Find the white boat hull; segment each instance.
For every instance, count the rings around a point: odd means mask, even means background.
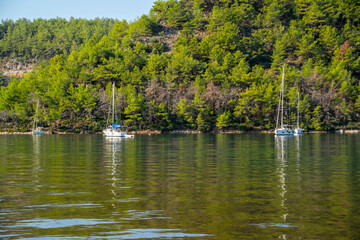
[[[129,134],[126,132],[122,131],[118,131],[115,129],[107,129],[102,132],[105,134],[105,137],[109,137],[126,138],[132,138],[135,136],[130,134]]]
[[[280,129],[276,129],[275,131],[275,135],[288,136],[294,135],[295,133],[295,131],[291,129],[281,128]]]
[[[298,135],[300,135],[304,133],[304,130],[300,128],[296,128],[295,130],[295,134]]]
[[[32,133],[32,135],[44,135],[45,133],[45,131],[43,130],[33,130]]]

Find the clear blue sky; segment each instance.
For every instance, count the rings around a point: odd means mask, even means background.
[[[123,20],[132,21],[144,14],[148,14],[153,4],[157,0],[0,0],[0,20],[9,19],[16,20],[20,18],[26,18],[32,20],[38,18],[48,19],[57,17],[69,19],[72,15],[75,18],[80,18],[93,19],[97,17],[115,18],[119,20]]]

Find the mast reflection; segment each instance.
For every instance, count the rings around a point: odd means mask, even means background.
[[[33,172],[32,176],[33,176],[32,180],[34,185],[34,190],[39,191],[39,180],[40,182],[39,175],[39,171],[41,171],[41,161],[40,157],[41,153],[41,140],[43,136],[39,135],[32,135],[33,147]]]
[[[287,189],[286,182],[286,173],[287,163],[288,151],[285,151],[285,148],[288,149],[288,146],[290,137],[288,136],[275,136],[275,143],[277,151],[277,158],[279,161],[278,168],[277,170],[280,182],[280,186],[281,192],[280,190],[281,201],[281,205],[284,211],[284,213],[282,216],[284,223],[286,222],[288,214],[288,210],[286,206],[285,205]]]
[[[110,189],[114,199],[117,197],[116,190],[115,192],[117,179],[118,171],[118,159],[117,154],[122,151],[121,150],[123,146],[122,143],[126,139],[122,138],[105,138],[105,142],[106,142],[105,146],[107,151],[111,157],[110,164],[111,187],[111,189]]]
[[[288,222],[289,210],[286,203],[287,202],[288,190],[289,187],[287,182],[288,174],[289,170],[288,170],[291,159],[290,152],[291,154],[291,149],[295,149],[296,153],[295,162],[296,160],[295,169],[296,174],[298,177],[298,181],[300,181],[300,175],[301,177],[300,170],[300,146],[301,136],[295,136],[295,138],[292,136],[275,136],[276,158],[278,160],[277,169],[277,174],[279,177],[280,198],[281,200],[280,204],[283,212],[281,216],[283,223],[280,223],[285,227],[297,227]],[[283,234],[278,238],[283,239],[287,239],[287,234]],[[292,145],[295,143],[296,147]]]

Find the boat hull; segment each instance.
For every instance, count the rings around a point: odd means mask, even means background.
[[[36,129],[32,131],[32,135],[44,135],[45,133],[45,131],[41,129]]]
[[[290,136],[295,134],[295,131],[291,129],[282,128],[280,129],[276,129],[275,131],[275,135],[282,136]]]
[[[103,131],[103,132],[105,136],[105,137],[109,137],[124,138],[132,138],[135,136],[127,133],[128,132],[113,130],[115,129],[107,129]]]
[[[296,128],[298,129],[294,129],[296,130],[294,131],[296,135],[300,135],[304,133],[304,130],[300,128]]]

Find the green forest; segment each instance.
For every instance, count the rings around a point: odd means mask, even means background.
[[[80,46],[86,43],[95,35],[99,37],[107,35],[111,30],[114,24],[115,20],[111,19],[96,19],[92,20],[80,19],[76,19],[72,18],[69,20],[59,18],[50,20],[38,19],[32,21],[25,19],[20,19],[15,22],[11,20],[3,20],[0,26],[0,57],[13,57],[26,59],[33,58],[40,60],[50,59],[50,58],[60,54],[67,55],[71,52],[79,50]]]
[[[155,2],[150,12],[131,22],[107,19],[86,20],[82,19],[65,19],[2,21],[0,28],[0,53],[1,57],[32,58],[42,60],[34,70],[21,79],[12,78],[8,83],[0,82],[0,131],[28,131],[32,125],[38,100],[40,104],[39,115],[40,125],[51,131],[98,132],[106,126],[109,116],[112,81],[116,84],[116,106],[121,123],[135,131],[148,129],[165,131],[191,129],[206,132],[216,130],[269,130],[275,128],[282,70],[285,64],[285,80],[286,122],[296,124],[297,98],[299,91],[301,120],[305,130],[332,130],[342,128],[360,128],[360,5],[354,0],[164,0]]]

